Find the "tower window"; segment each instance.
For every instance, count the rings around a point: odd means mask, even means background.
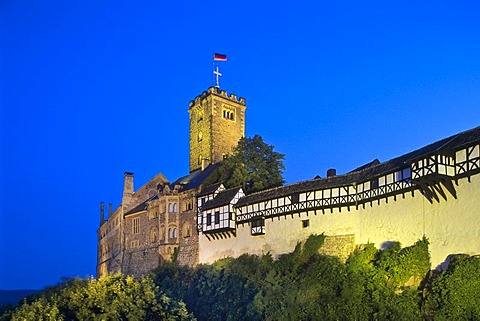
[[[198,142],[201,142],[203,139],[203,133],[200,131],[198,134]]]
[[[223,118],[226,119],[230,120],[234,120],[234,114],[235,114],[233,110],[225,109],[223,109]]]

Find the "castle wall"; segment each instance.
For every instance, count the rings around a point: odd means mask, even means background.
[[[447,191],[448,202],[441,198],[439,202],[430,203],[419,191],[405,193],[404,198],[398,194],[396,199],[389,197],[388,202],[384,199],[357,208],[351,206],[349,211],[345,208],[321,211],[312,211],[265,219],[265,235],[251,236],[249,223],[238,225],[236,236],[222,239],[207,238],[203,233],[199,239],[199,263],[211,263],[218,259],[228,256],[237,257],[243,253],[260,254],[269,252],[275,256],[292,251],[299,240],[304,240],[311,234],[324,234],[328,236],[350,236],[355,239],[355,244],[374,243],[376,247],[381,247],[392,241],[399,241],[404,246],[410,246],[425,235],[429,239],[432,267],[436,267],[444,262],[449,254],[459,253],[480,254],[480,175],[473,175],[469,183],[467,178],[459,179],[456,188],[458,199],[454,199]],[[337,244],[340,251],[349,251],[348,241],[340,237],[339,242],[346,243],[342,246],[330,241],[330,247],[334,250]],[[308,226],[304,228],[303,220],[308,220]]]

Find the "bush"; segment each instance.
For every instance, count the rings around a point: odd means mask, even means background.
[[[447,269],[434,278],[431,288],[431,296],[428,301],[435,320],[480,320],[480,256],[469,256],[463,255],[452,258]]]

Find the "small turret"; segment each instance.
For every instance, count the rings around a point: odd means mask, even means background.
[[[104,202],[100,202],[100,227],[105,222],[104,207]]]

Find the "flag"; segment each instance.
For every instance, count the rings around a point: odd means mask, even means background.
[[[227,56],[222,54],[215,53],[214,56],[214,61],[227,61]]]

